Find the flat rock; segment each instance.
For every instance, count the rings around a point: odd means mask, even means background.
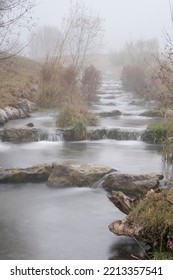
[[[16,128],[12,128],[8,129],[4,129],[4,131],[3,135],[2,140],[8,142],[36,142],[42,139],[44,134],[42,130],[37,128],[20,128],[14,129]]]
[[[50,164],[42,164],[40,165],[36,165],[31,167],[25,168],[12,168],[6,169],[0,168],[0,183],[14,183],[33,182],[38,182],[47,181],[48,177],[49,177],[52,170],[52,165]]]
[[[110,191],[114,190],[115,191],[120,191],[124,193],[125,194],[131,194],[135,195],[140,194],[146,194],[149,190],[158,188],[160,180],[163,179],[163,175],[154,173],[148,174],[123,174],[116,172],[108,175],[105,179],[103,186],[106,190]]]
[[[55,185],[62,186],[66,185],[71,186],[71,185],[82,186],[88,186],[94,183],[100,179],[105,175],[110,173],[115,170],[109,167],[92,165],[92,164],[64,164],[66,165],[59,163],[55,162],[57,163],[53,163],[53,169],[51,174],[48,179],[48,184],[51,185]]]
[[[71,185],[80,186],[89,186],[96,182],[107,174],[108,174],[114,170],[108,167],[102,166],[97,166],[90,164],[82,164],[84,165],[76,164],[66,164],[55,162],[51,164],[44,164],[36,165],[31,167],[23,168],[10,168],[6,169],[0,168],[0,183],[12,183],[35,182],[41,182],[43,181],[48,182],[49,185],[62,186],[73,186]]]

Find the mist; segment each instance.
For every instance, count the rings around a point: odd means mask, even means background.
[[[172,33],[171,10],[172,2],[168,0],[148,0],[144,1],[140,0],[100,0],[79,0],[79,2],[83,2],[85,6],[103,19],[104,37],[102,48],[100,51],[105,52],[112,50],[117,51],[121,49],[127,41],[135,41],[140,39],[147,40],[152,38],[157,39],[161,48],[163,48],[165,44],[165,38],[164,33],[165,31],[171,35]],[[61,24],[62,17],[66,14],[70,6],[70,0],[40,0],[33,12],[33,16],[36,21],[36,26],[45,25],[55,26],[59,27]]]

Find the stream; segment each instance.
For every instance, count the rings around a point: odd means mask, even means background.
[[[139,245],[132,238],[114,236],[108,229],[108,225],[116,219],[121,219],[125,216],[114,205],[110,203],[104,190],[95,184],[93,188],[85,188],[69,187],[61,188],[49,187],[43,183],[29,183],[25,184],[0,184],[0,259],[56,259],[67,260],[84,259],[89,260],[96,259],[132,259],[131,255],[142,256],[142,251]],[[49,133],[48,139],[44,141],[18,144],[6,142],[0,142],[0,166],[4,168],[15,167],[27,167],[36,164],[58,161],[70,163],[90,163],[100,165],[106,165],[116,169],[121,172],[134,173],[141,173],[162,172],[161,146],[145,143],[139,137],[135,140],[114,140],[108,139],[73,142],[65,142],[56,133],[55,120],[56,116],[55,112],[43,113],[32,113],[30,119],[12,120],[5,124],[5,128],[14,128],[25,127],[28,122],[33,122],[35,127],[46,129]],[[123,112],[121,116],[101,118],[99,128],[117,128],[128,131],[142,133],[150,122],[157,121],[157,119],[139,116],[143,111],[153,107],[152,103],[139,100],[130,92],[126,92],[122,90],[120,82],[111,79],[104,81],[98,93],[99,101],[91,106],[91,110],[98,113],[119,110]]]

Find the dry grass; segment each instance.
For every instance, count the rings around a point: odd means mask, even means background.
[[[41,67],[39,63],[36,62],[24,57],[17,56],[6,60],[0,60],[0,108],[3,108],[4,106],[11,105],[15,104],[17,100],[21,96],[24,91],[28,93],[32,91],[32,84],[38,82],[38,75]]]
[[[156,192],[152,191],[148,192],[146,198],[139,203],[132,211],[128,216],[129,222],[131,221],[140,228],[142,229],[141,234],[148,242],[154,245],[154,247],[159,247],[160,253],[169,250],[173,251],[173,192],[172,188],[167,190],[164,190]]]

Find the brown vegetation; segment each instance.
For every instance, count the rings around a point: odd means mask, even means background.
[[[156,251],[157,253],[157,259],[163,259],[163,256],[166,256],[170,258],[173,254],[173,189],[163,190],[158,189],[149,191],[146,196],[142,199],[138,201],[130,198],[119,192],[113,192],[114,198],[113,203],[122,211],[128,215],[124,220],[120,221],[116,221],[112,223],[109,227],[110,231],[116,234],[130,236],[136,239],[142,240],[146,242],[151,245],[154,253],[151,258],[156,258]]]
[[[96,99],[96,95],[97,91],[99,88],[101,84],[101,76],[100,71],[96,70],[96,68],[92,65],[88,66],[90,67],[85,68],[85,69],[83,72],[81,81],[82,87],[82,94],[85,100],[88,102],[94,101]]]
[[[23,97],[23,98],[30,97],[30,99],[34,99],[35,92],[37,85],[38,81],[38,74],[40,70],[40,64],[24,57],[16,56],[6,60],[1,60],[0,63],[0,108],[2,108],[8,105],[13,105],[17,103],[18,98]]]

